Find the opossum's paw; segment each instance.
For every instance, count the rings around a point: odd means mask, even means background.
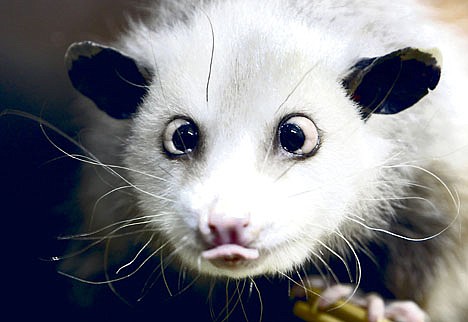
[[[324,283],[313,278],[308,281],[308,285],[314,288],[322,289],[318,303],[320,308],[325,309],[340,300],[346,300],[353,304],[363,307],[368,311],[368,322],[378,322],[387,319],[396,322],[430,322],[430,318],[415,302],[409,301],[392,301],[386,302],[380,295],[373,293],[365,294],[361,292],[355,292],[355,287],[348,284],[337,284],[329,287],[325,287]],[[303,291],[298,290],[293,293],[299,296],[306,294]]]

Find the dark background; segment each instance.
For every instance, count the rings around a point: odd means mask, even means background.
[[[4,112],[8,109],[16,109],[42,117],[72,136],[76,136],[82,125],[77,122],[79,116],[68,108],[76,95],[69,83],[63,61],[64,52],[73,41],[90,40],[106,43],[116,39],[116,35],[124,28],[127,14],[142,16],[141,2],[118,0],[60,0],[0,0],[0,111],[5,113],[0,118],[0,234],[2,239],[0,256],[1,274],[0,291],[2,295],[0,316],[12,315],[12,320],[20,321],[33,318],[50,321],[107,321],[145,320],[154,321],[177,321],[193,316],[191,310],[205,311],[206,303],[199,303],[188,295],[175,302],[152,307],[151,302],[136,308],[128,307],[107,290],[103,291],[105,295],[97,298],[95,305],[86,308],[76,305],[69,291],[78,286],[56,272],[56,264],[45,259],[61,253],[64,246],[55,239],[75,224],[76,207],[74,203],[75,189],[79,174],[79,164],[63,156],[47,139],[36,121],[9,113]],[[433,2],[449,7],[440,11],[444,19],[457,22],[458,26],[467,27],[468,5],[466,0]],[[47,132],[58,143],[69,151],[74,151],[75,147],[59,137]],[[268,298],[275,288],[263,280],[263,294]],[[289,310],[289,303],[282,299],[284,310]],[[276,316],[273,320],[282,320],[282,316]],[[284,293],[284,285],[279,288]]]
[[[64,245],[56,240],[56,236],[62,235],[75,220],[74,189],[79,177],[79,164],[66,158],[46,139],[37,121],[11,114],[5,114],[0,117],[0,234],[2,239],[0,261],[2,269],[0,286],[2,317],[11,316],[10,320],[20,321],[32,318],[44,321],[66,320],[71,321],[112,319],[127,320],[131,315],[126,306],[109,296],[110,303],[97,304],[95,312],[74,305],[70,290],[75,287],[68,279],[57,274],[56,264],[45,259],[62,253]],[[117,0],[82,0],[78,1],[62,0],[0,0],[0,110],[13,109],[24,111],[43,118],[72,136],[76,135],[82,125],[77,122],[78,116],[69,107],[76,95],[67,78],[63,56],[71,42],[89,39],[106,43],[115,39],[124,26],[127,13],[135,14],[139,11],[136,2]],[[75,147],[48,131],[54,140],[69,151],[74,151]]]

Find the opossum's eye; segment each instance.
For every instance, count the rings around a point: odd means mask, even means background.
[[[319,147],[320,139],[318,130],[314,122],[305,116],[293,115],[283,120],[278,131],[279,142],[282,148],[288,152],[298,156],[307,157],[313,155]]]
[[[164,148],[169,155],[176,156],[180,156],[194,151],[198,144],[199,136],[198,128],[194,122],[190,120],[182,118],[177,118],[170,122],[167,126],[164,133],[163,142]]]

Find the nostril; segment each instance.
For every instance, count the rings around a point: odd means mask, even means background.
[[[217,246],[221,245],[230,244],[235,244],[243,246],[246,242],[246,229],[249,225],[249,221],[248,218],[232,218],[224,216],[211,216],[210,220],[208,223],[208,227],[210,231],[212,243]]]

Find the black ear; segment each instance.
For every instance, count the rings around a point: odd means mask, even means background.
[[[343,81],[343,85],[347,90],[350,97],[362,107],[361,112],[364,118],[373,113],[388,114],[395,114],[412,106],[437,86],[441,74],[441,70],[435,57],[431,54],[412,48],[405,48],[381,57],[361,59],[352,69],[350,73]]]
[[[136,110],[147,90],[150,80],[150,72],[137,64],[133,59],[112,48],[103,46],[92,42],[87,41],[72,44],[67,51],[65,58],[69,76],[74,87],[83,94],[95,102],[98,107],[112,117],[120,119],[129,118]]]

